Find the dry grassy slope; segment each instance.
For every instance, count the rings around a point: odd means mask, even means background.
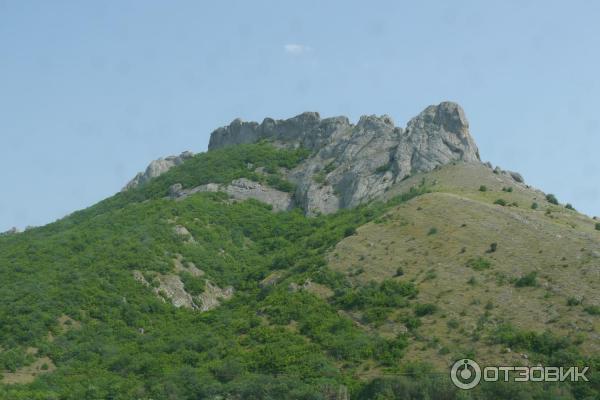
[[[395,208],[379,221],[362,226],[356,235],[344,239],[329,255],[330,266],[335,270],[352,275],[361,268],[365,271],[351,278],[358,283],[389,278],[415,281],[419,287],[418,303],[435,303],[439,308],[435,314],[423,318],[423,324],[417,331],[420,338],[413,341],[407,358],[428,359],[435,365],[444,366],[469,350],[474,350],[479,361],[527,364],[525,357],[500,346],[491,346],[485,338],[500,322],[509,322],[523,329],[539,331],[550,330],[557,334],[583,339],[581,346],[584,351],[598,353],[600,349],[600,317],[587,314],[581,306],[567,307],[568,297],[583,298],[583,305],[600,305],[600,232],[594,229],[595,221],[588,217],[545,201],[545,195],[481,165],[456,164],[408,179],[389,192],[390,197],[424,181],[434,192],[416,198]],[[410,309],[398,309],[393,317],[377,329],[386,334],[395,334],[403,329],[398,317],[411,313]],[[513,280],[532,271],[538,272],[538,286],[517,288]],[[491,268],[479,272],[467,266],[467,261],[475,257],[483,257],[492,262]],[[492,203],[500,197],[510,203],[517,202],[519,206],[504,207]],[[487,252],[493,242],[497,243],[497,250],[491,254]],[[394,277],[398,266],[403,268],[404,276]],[[458,320],[458,327],[450,328],[448,322]],[[487,185],[488,192],[479,192],[480,185]],[[510,194],[501,190],[508,186],[514,187]],[[541,206],[533,211],[530,206],[535,201]],[[473,333],[479,333],[480,340],[472,340]],[[431,228],[436,228],[438,233],[430,234]],[[475,284],[467,282],[473,276]]]

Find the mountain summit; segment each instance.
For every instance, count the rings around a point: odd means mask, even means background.
[[[212,132],[208,148],[212,151],[230,146],[268,141],[279,147],[308,149],[310,156],[292,170],[281,171],[282,175],[295,185],[293,204],[302,207],[307,214],[331,213],[343,208],[349,208],[381,196],[393,185],[415,173],[432,171],[436,167],[456,161],[480,162],[479,151],[469,131],[469,125],[463,109],[457,103],[443,102],[436,106],[430,106],[410,121],[405,129],[396,126],[389,116],[363,115],[357,124],[351,124],[347,117],[342,116],[322,119],[317,112],[306,112],[289,119],[281,120],[265,118],[262,123],[248,122],[236,119],[227,126],[219,128]],[[125,188],[132,188],[164,172],[178,163],[156,160],[148,167],[146,175],[139,174]]]

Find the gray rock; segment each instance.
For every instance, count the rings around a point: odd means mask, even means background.
[[[458,161],[479,163],[480,159],[477,147],[469,132],[469,124],[461,107],[455,103],[444,102],[436,106],[430,106],[410,121],[405,129],[397,127],[389,116],[363,115],[355,126],[344,116],[322,119],[317,112],[306,112],[287,120],[264,119],[261,123],[244,121],[237,119],[227,126],[216,129],[210,136],[209,151],[229,146],[268,140],[276,146],[294,148],[302,146],[312,151],[310,157],[290,171],[284,171],[283,175],[297,186],[293,196],[248,180],[236,180],[227,185],[207,184],[188,190],[173,184],[169,193],[171,197],[179,199],[200,191],[224,191],[238,199],[254,198],[272,205],[275,210],[288,210],[294,205],[302,207],[307,214],[332,213],[341,208],[351,207],[381,196],[393,185],[411,174],[430,171],[439,166]],[[165,172],[189,155],[183,153],[177,158],[170,157],[153,161],[144,174],[138,174],[124,189],[135,187]]]
[[[192,194],[202,192],[215,192],[219,191],[227,193],[230,197],[239,200],[246,200],[252,198],[272,206],[274,211],[285,211],[293,208],[292,194],[277,190],[245,178],[241,178],[233,181],[228,185],[221,185],[214,183],[202,185],[189,189],[181,189],[177,184],[170,187],[173,189],[171,197],[181,200]]]
[[[206,279],[205,284],[206,284],[205,289],[203,293],[197,296],[200,305],[199,307],[200,311],[208,311],[218,307],[221,303],[223,301],[231,299],[233,297],[234,291],[233,287],[229,286],[223,289],[214,284]]]
[[[241,178],[233,181],[228,185],[223,190],[235,199],[244,200],[252,198],[268,204],[272,206],[274,211],[282,211],[289,210],[292,206],[291,194],[277,190],[245,178]]]
[[[126,191],[135,188],[147,182],[153,178],[157,177],[166,172],[173,167],[181,164],[186,160],[194,156],[194,153],[188,151],[184,151],[178,156],[169,156],[165,158],[160,158],[151,162],[143,173],[139,173],[130,181],[126,185],[121,191]]]
[[[180,197],[183,193],[183,187],[181,183],[176,183],[172,185],[171,185],[169,189],[169,196],[173,198],[175,198]]]
[[[456,103],[444,102],[437,106],[430,106],[409,122],[406,130],[396,127],[390,116],[362,116],[356,125],[351,125],[346,117],[321,119],[317,113],[305,113],[287,120],[266,119],[260,124],[236,120],[226,127],[220,128],[212,133],[209,150],[242,143],[249,143],[264,139],[270,140],[279,145],[294,147],[303,146],[313,151],[313,155],[287,174],[287,178],[296,184],[295,202],[309,214],[334,212],[341,208],[351,207],[380,196],[392,185],[408,175],[418,172],[424,172],[454,161],[480,162],[478,149],[468,130],[468,122],[462,109]]]

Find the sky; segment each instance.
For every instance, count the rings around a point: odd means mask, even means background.
[[[162,1],[144,0],[62,1],[0,0],[0,183],[0,231],[46,224],[116,193],[153,159],[186,151],[205,152],[211,131],[237,118],[261,121],[264,117],[287,118],[305,111],[318,111],[323,117],[345,115],[355,122],[364,114],[388,114],[402,127],[428,105],[451,99],[463,106],[483,160],[521,173],[529,184],[553,194],[588,215],[600,215],[600,2],[588,1],[358,1]]]

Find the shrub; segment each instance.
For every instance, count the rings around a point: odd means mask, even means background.
[[[595,229],[599,231],[600,231],[600,223],[596,223],[595,225]]]
[[[517,287],[530,287],[537,286],[537,272],[533,271],[523,276],[516,280],[515,285]]]
[[[419,327],[420,325],[421,327],[421,322],[418,318],[411,316],[406,316],[401,319],[401,321],[406,327],[409,331],[413,331]]]
[[[430,228],[427,234],[428,235],[433,235],[437,233],[438,231],[436,227],[431,227],[433,228]]]
[[[344,237],[347,237],[355,235],[357,233],[356,228],[351,226],[352,227],[347,227],[344,231]]]
[[[473,277],[470,277],[468,281],[466,282],[470,285],[474,285],[476,284],[476,280],[475,277],[471,276]]]
[[[391,163],[387,163],[387,164],[380,166],[376,168],[375,173],[384,173],[391,169],[391,165],[392,167]]]
[[[390,313],[391,313],[392,309],[387,307],[373,307],[366,310],[363,314],[362,318],[364,322],[377,325],[381,325],[387,318]]]
[[[584,309],[584,311],[591,315],[600,315],[600,306],[590,305],[592,306],[586,306]]]
[[[428,303],[426,304],[416,304],[414,310],[414,312],[415,316],[419,317],[423,317],[423,316],[432,314],[437,310],[437,306],[433,304]]]
[[[379,284],[371,282],[365,286],[354,288],[349,288],[339,292],[336,296],[338,304],[346,309],[363,309],[368,306],[381,307],[396,307],[405,306],[407,302],[406,298],[414,297],[418,292],[414,284],[410,282],[400,282],[388,279]]]
[[[466,266],[478,271],[489,269],[492,266],[491,261],[481,257],[477,257],[479,258],[473,258],[468,260]]]
[[[180,273],[180,277],[184,285],[185,290],[193,296],[199,295],[204,292],[205,287],[205,283],[204,279],[198,278],[194,276],[187,272]]]
[[[488,191],[487,190],[487,187],[485,185],[481,185],[479,188],[479,191],[484,192]]]
[[[559,204],[557,199],[554,194],[547,194],[546,196],[546,200],[550,203],[556,205],[558,205]]]
[[[496,252],[497,248],[497,243],[495,242],[490,244],[490,247],[488,251],[490,253]]]
[[[571,210],[575,210],[573,206],[569,203],[567,203],[565,207],[567,209]]]
[[[423,280],[423,281],[432,280],[436,278],[437,276],[437,274],[434,269],[432,269],[428,271],[427,272]]]
[[[513,188],[511,187],[504,187],[503,186],[502,191],[506,192],[510,192],[509,193],[513,191]]]
[[[459,326],[459,324],[458,320],[453,318],[447,322],[447,325],[449,329],[457,329]]]
[[[494,201],[494,205],[495,204],[503,206],[506,206],[507,204],[507,202],[503,199],[498,199]]]
[[[402,267],[398,267],[396,270],[395,276],[397,277],[400,276],[404,275],[404,272]]]
[[[326,173],[323,171],[321,171],[313,175],[313,180],[317,183],[323,185],[326,183]]]
[[[522,331],[509,324],[504,324],[499,327],[494,334],[494,341],[497,343],[503,343],[513,348],[524,349],[549,356],[560,350],[567,348],[570,344],[568,339],[563,337],[559,337],[549,332],[539,333],[532,331]]]
[[[567,305],[571,307],[572,306],[576,306],[581,304],[581,300],[577,298],[573,297],[569,297],[567,300]]]
[[[534,209],[538,209],[539,206],[537,202],[533,202],[531,205],[531,209],[536,210]]]

